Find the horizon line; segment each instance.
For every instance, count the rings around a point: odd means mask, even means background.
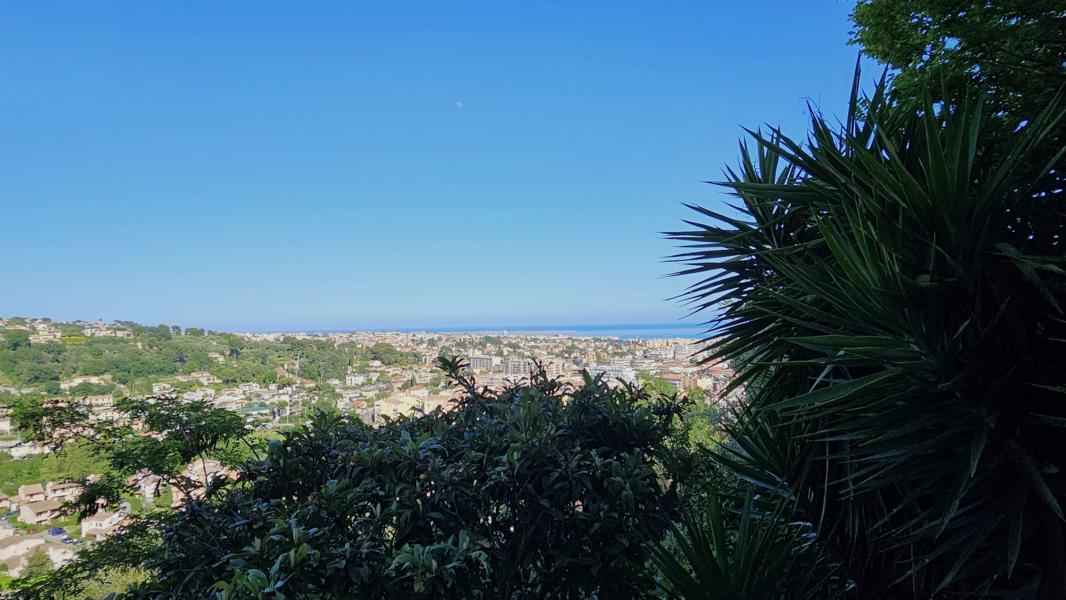
[[[653,323],[617,323],[595,324],[582,323],[570,324],[534,325],[529,324],[440,326],[367,327],[325,328],[244,329],[232,331],[236,333],[358,333],[362,332],[377,333],[395,332],[400,333],[468,333],[495,332],[547,332],[660,329],[677,330],[704,330],[709,326],[705,323]]]

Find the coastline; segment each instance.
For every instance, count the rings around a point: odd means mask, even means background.
[[[377,333],[423,333],[519,336],[525,335],[569,337],[596,337],[626,339],[663,339],[672,338],[699,339],[705,336],[707,327],[701,324],[681,323],[647,323],[641,324],[516,325],[512,326],[467,326],[372,328],[344,329],[282,330],[271,330],[251,331],[247,333],[301,333],[316,334],[368,332]]]

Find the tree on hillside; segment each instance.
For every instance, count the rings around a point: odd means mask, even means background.
[[[637,373],[637,381],[651,392],[660,396],[671,396],[675,395],[679,392],[670,382],[665,379],[647,371],[641,371]]]
[[[986,132],[985,96],[972,92],[940,105],[929,96],[888,100],[884,86],[869,98],[852,100],[851,116],[840,131],[816,116],[805,144],[773,131],[741,146],[741,164],[722,184],[736,196],[735,212],[724,213],[698,207],[690,229],[668,234],[683,245],[681,274],[699,276],[686,295],[696,310],[715,311],[707,360],[731,360],[747,399],[715,457],[736,483],[711,499],[706,515],[690,515],[680,533],[677,556],[664,550],[657,557],[676,595],[691,598],[848,598],[1066,597],[1066,447],[1062,444],[1066,413],[1066,244],[1057,233],[1066,223],[1060,199],[1044,193],[1058,176],[1054,167],[1061,145],[1048,155],[1048,142],[1064,114],[1056,103],[1033,113],[1009,143]]]
[[[28,331],[19,329],[8,329],[3,332],[3,339],[5,347],[10,350],[18,350],[19,348],[29,346],[29,335]]]
[[[48,575],[53,570],[53,564],[43,548],[39,546],[32,549],[26,556],[26,562],[20,574],[20,578],[27,580],[31,580]]]

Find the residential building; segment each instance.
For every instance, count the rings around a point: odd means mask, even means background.
[[[28,338],[31,345],[53,343],[59,343],[61,340],[61,335],[58,329],[38,330],[36,333],[30,334]]]
[[[122,512],[114,512],[100,511],[95,514],[84,519],[80,522],[81,536],[99,540],[110,536],[118,528],[124,523],[126,515]]]
[[[12,458],[17,460],[40,454],[46,454],[51,452],[51,450],[48,446],[37,443],[28,442],[11,447],[8,451]]]
[[[83,491],[83,487],[79,484],[70,482],[49,482],[44,485],[47,498],[51,500],[68,501],[74,500]]]
[[[512,376],[524,377],[529,375],[533,365],[532,361],[525,359],[509,359],[506,364],[505,373]]]
[[[25,556],[34,548],[42,545],[46,543],[45,539],[41,536],[37,535],[15,535],[0,540],[0,562],[6,563],[8,575],[16,576],[20,573],[25,560]]]
[[[493,370],[494,362],[494,358],[489,356],[471,356],[468,360],[470,370],[477,372],[488,372]]]
[[[439,408],[443,411],[447,412],[455,408],[455,400],[453,396],[448,394],[438,394],[429,396],[423,401],[423,409],[428,413],[433,411],[434,409]]]
[[[102,374],[104,375],[88,376],[78,376],[60,382],[60,389],[65,392],[81,384],[86,383],[97,385],[103,385],[112,383],[112,378],[111,374]]]
[[[17,510],[21,503],[21,499],[17,496],[10,496],[0,493],[0,510],[12,511]]]
[[[54,568],[59,568],[72,561],[76,556],[76,550],[71,546],[66,544],[50,542],[46,543],[44,547],[47,555],[52,562]]]
[[[48,499],[44,486],[40,484],[28,484],[22,485],[18,488],[18,495],[21,499],[23,503],[39,502]]]
[[[47,523],[61,514],[62,503],[55,500],[45,500],[43,501],[26,503],[20,507],[19,520],[24,523],[32,525],[39,525]]]
[[[203,385],[211,385],[221,383],[221,379],[205,371],[198,371],[190,374],[190,377],[193,377]]]

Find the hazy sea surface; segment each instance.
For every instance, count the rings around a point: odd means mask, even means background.
[[[483,327],[471,326],[466,327],[412,328],[405,328],[397,330],[403,332],[468,333],[480,333],[490,335],[529,335],[583,337],[610,337],[623,339],[700,338],[705,330],[704,326],[688,323],[669,323],[665,324],[617,324],[548,326],[528,325]]]

